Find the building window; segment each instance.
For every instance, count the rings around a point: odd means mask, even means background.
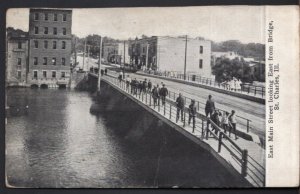
[[[203,60],[201,58],[199,61],[199,68],[202,69],[203,67]]]
[[[34,57],[34,65],[38,65],[38,58],[36,57]]]
[[[39,33],[39,29],[36,25],[34,28],[34,33],[37,34]]]
[[[63,35],[66,35],[66,28],[63,28]]]
[[[38,41],[36,40],[34,40],[34,48],[38,48]]]
[[[52,71],[52,78],[56,78],[56,71]]]
[[[65,72],[61,72],[61,78],[65,78]]]
[[[21,71],[19,69],[17,72],[17,78],[20,79],[21,79]]]
[[[38,77],[37,71],[33,71],[33,76],[36,80]]]
[[[47,78],[47,71],[43,71],[43,78]]]
[[[48,47],[48,41],[44,41],[44,48],[47,49]]]
[[[21,66],[21,60],[22,62],[21,58],[18,58],[17,61],[18,66]]]
[[[200,46],[200,54],[203,54],[203,46]]]
[[[55,26],[53,29],[53,34],[56,35],[57,35],[57,28]]]
[[[67,15],[65,14],[63,14],[63,21],[66,21],[67,17]]]
[[[43,65],[47,65],[47,57],[44,57],[43,60]]]
[[[45,13],[44,16],[45,21],[48,21],[48,13]]]
[[[35,13],[34,16],[34,20],[39,20],[39,13]]]
[[[52,58],[52,65],[56,65],[56,58]]]
[[[63,66],[64,64],[65,66],[65,58],[62,58],[61,62]]]
[[[56,49],[57,48],[56,44],[57,45],[56,41],[53,41],[53,49]]]
[[[44,34],[48,34],[48,27],[44,27]]]
[[[55,12],[54,17],[54,21],[57,21],[57,14]]]
[[[22,42],[18,42],[18,49],[22,49]]]
[[[62,49],[66,49],[66,42],[64,41],[62,41]]]

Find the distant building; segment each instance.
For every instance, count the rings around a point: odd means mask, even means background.
[[[252,60],[254,61],[249,62],[250,71],[250,75],[252,79],[256,81],[265,82],[265,62],[263,61],[256,61]]]
[[[50,85],[66,85],[69,83],[70,71],[71,45],[71,36],[72,14],[72,10],[54,9],[30,9],[29,20],[29,67],[28,78],[27,80],[29,84],[35,84],[39,85],[43,84]]]
[[[8,35],[7,38],[7,65],[6,70],[7,76],[7,80],[6,80],[8,85],[25,85],[26,83],[27,76],[28,70],[28,38],[27,34],[16,34],[14,35]]]
[[[243,57],[239,55],[238,56],[237,52],[232,51],[228,51],[226,52],[212,52],[212,57],[217,58],[227,58],[231,60],[233,59],[237,59],[236,58],[240,59]]]
[[[124,42],[113,42],[111,43],[105,43],[103,46],[103,58],[105,62],[108,62],[118,64],[123,64],[124,62],[124,46],[125,46],[125,63],[128,64],[130,63],[130,57],[128,53],[128,42],[125,42],[125,45],[124,44]]]
[[[154,70],[182,73],[184,72],[185,50],[185,37],[167,37],[169,36],[160,37],[154,36],[149,38],[137,39],[130,41],[129,52],[131,63],[137,65],[141,69],[150,69]],[[212,76],[211,67],[211,42],[209,41],[197,39],[192,39],[188,38],[187,43],[186,68],[187,74],[202,75],[200,76],[210,77]]]

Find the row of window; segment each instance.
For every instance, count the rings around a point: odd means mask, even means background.
[[[49,41],[45,40],[44,42],[43,40],[43,47],[44,49],[48,49],[48,45]],[[34,48],[37,48],[35,49],[39,48],[39,42],[38,40],[34,40]],[[57,49],[57,41],[52,41],[52,49]],[[66,43],[65,41],[61,41],[61,49],[66,49]]]
[[[33,77],[34,79],[38,79],[38,72],[39,71],[35,70],[33,72]],[[47,71],[42,71],[42,78],[48,78],[47,75]],[[57,76],[56,75],[56,71],[52,71],[51,78],[56,78]],[[61,76],[59,77],[64,78],[66,77],[66,72],[61,72]]]
[[[51,64],[53,65],[57,65],[57,60],[54,56],[51,60]],[[44,65],[48,65],[48,59],[47,57],[43,57],[43,61],[42,64]],[[34,65],[38,65],[39,64],[38,61],[38,57],[34,57],[33,63]],[[61,65],[65,66],[66,64],[66,60],[65,58],[61,58]]]
[[[43,17],[44,21],[48,21],[49,20],[49,16],[51,17],[52,14],[47,13],[43,13]],[[36,20],[36,21],[40,19],[40,13],[34,13],[34,20]],[[53,21],[58,21],[58,15],[60,14],[54,13],[53,16]],[[62,21],[67,21],[67,14],[62,14]]]
[[[43,27],[43,34],[49,34],[49,28],[47,27]],[[58,32],[57,27],[53,27],[52,32],[53,35],[57,35]],[[34,28],[34,34],[39,34],[39,28],[40,27],[36,26]],[[62,28],[62,33],[63,35],[67,35],[67,30],[66,28]]]

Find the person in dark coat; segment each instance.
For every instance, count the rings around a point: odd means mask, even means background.
[[[105,74],[106,75],[107,75],[107,71],[109,71],[105,68],[104,72]]]
[[[104,70],[102,68],[101,70],[101,76],[105,75],[104,74]]]
[[[152,91],[152,95],[154,107],[155,108],[157,104],[157,101],[159,97],[159,92],[157,87],[155,85]]]
[[[141,80],[138,84],[139,95],[140,93],[141,95],[141,93],[143,89],[143,82]]]
[[[183,113],[185,104],[184,99],[185,98],[183,98],[181,93],[179,93],[179,95],[176,100],[177,111],[176,122],[179,120],[179,116],[181,115],[181,121],[183,121]]]
[[[205,113],[207,118],[209,114],[211,118],[212,114],[215,110],[215,105],[213,99],[212,101],[212,96],[210,95],[209,94],[208,99],[205,106]]]
[[[143,82],[143,92],[146,93],[147,89],[147,80],[146,78]]]
[[[219,115],[218,111],[214,111],[211,117],[211,121],[218,126],[220,125]],[[215,130],[215,134],[217,135],[219,131],[218,128],[212,125],[212,129]]]
[[[165,105],[166,97],[168,94],[168,90],[165,86],[165,84],[163,84],[163,86],[160,90],[160,94],[162,101],[162,105],[164,106]]]
[[[195,124],[196,110],[197,110],[195,104],[195,100],[192,100],[190,105],[189,106],[189,117],[188,124],[190,125],[192,119],[193,121],[193,128],[195,128]]]
[[[152,90],[152,83],[150,79],[148,82],[148,92],[150,93]]]

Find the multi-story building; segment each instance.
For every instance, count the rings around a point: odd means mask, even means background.
[[[154,36],[149,38],[137,39],[130,42],[129,55],[130,53],[131,63],[136,65],[142,69],[151,69],[159,71],[175,72],[180,73],[184,73],[185,56],[186,58],[186,70],[187,74],[194,75],[199,75],[208,77],[212,77],[211,66],[211,42],[206,40],[188,38],[186,43],[185,37],[169,37],[165,36],[161,37]],[[185,55],[185,48],[188,49]]]
[[[7,66],[6,68],[7,80],[6,80],[8,85],[26,85],[26,81],[28,70],[28,37],[26,33],[21,33],[23,34],[12,34],[7,36]]]
[[[125,63],[127,63],[127,65],[130,61],[130,57],[128,53],[128,42],[120,42],[112,42],[110,43],[105,43],[103,46],[103,57],[106,62],[114,63],[119,64],[123,64],[124,62],[124,45],[125,47]]]
[[[71,47],[71,36],[72,14],[72,10],[52,9],[30,9],[29,20],[29,67],[28,78],[27,80],[29,84],[46,85],[68,85],[70,80],[70,69]]]

